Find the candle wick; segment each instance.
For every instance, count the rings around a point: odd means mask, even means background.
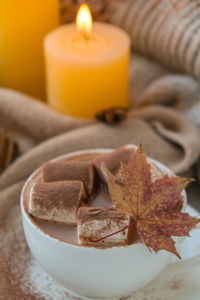
[[[83,32],[83,36],[85,41],[88,42],[89,42],[90,38],[88,34],[85,32]]]

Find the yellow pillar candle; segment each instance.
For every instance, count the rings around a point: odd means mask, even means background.
[[[18,90],[36,97],[44,99],[45,97],[45,72],[43,52],[43,40],[46,34],[51,31],[59,25],[59,0],[0,0],[0,86],[2,86]]]
[[[80,33],[77,29],[75,24],[71,24],[62,26],[48,35],[45,40],[45,51],[47,75],[47,79],[48,101],[51,107],[60,112],[68,114],[77,117],[92,119],[97,112],[113,107],[123,107],[127,108],[129,105],[129,93],[128,74],[130,50],[130,38],[125,32],[118,28],[108,24],[95,22],[92,27],[90,14],[86,5],[83,5],[78,13],[77,22]]]

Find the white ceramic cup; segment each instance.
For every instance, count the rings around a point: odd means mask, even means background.
[[[24,186],[21,196],[21,207],[24,230],[27,242],[32,253],[35,258],[40,264],[42,268],[63,286],[77,294],[92,298],[99,297],[117,297],[128,296],[134,291],[142,287],[155,278],[172,260],[173,255],[165,251],[160,251],[156,254],[148,250],[141,242],[127,246],[123,246],[101,249],[76,245],[59,240],[51,236],[40,228],[27,213],[27,201],[29,201],[30,189],[35,182],[41,179],[41,169],[39,168],[29,177]],[[107,153],[113,150],[103,149],[95,149],[75,152],[59,157],[53,160],[67,159],[82,154],[95,153]],[[170,175],[174,175],[169,169],[160,163],[152,159],[152,160],[161,170]],[[183,242],[183,238],[176,238],[179,251]],[[184,202],[186,203],[186,193],[183,191]]]

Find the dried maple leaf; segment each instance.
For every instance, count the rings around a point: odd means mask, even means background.
[[[192,217],[187,213],[180,212],[175,210],[182,197],[181,193],[183,190],[191,180],[191,179],[182,178],[177,176],[173,177],[166,175],[152,183],[151,176],[151,166],[148,164],[146,155],[143,151],[142,146],[139,146],[137,150],[132,156],[128,164],[121,163],[120,176],[117,178],[108,171],[108,185],[111,196],[117,210],[126,215],[133,217],[133,221],[136,225],[137,231],[142,242],[150,249],[153,249],[156,253],[160,250],[166,250],[180,257],[175,248],[175,243],[171,237],[172,236],[189,236],[189,231],[197,225],[200,221],[198,218]]]

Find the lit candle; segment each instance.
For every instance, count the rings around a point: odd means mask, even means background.
[[[129,95],[128,74],[130,50],[130,39],[126,33],[120,29],[108,24],[95,22],[92,25],[92,17],[88,6],[84,4],[81,6],[77,15],[77,29],[75,24],[71,24],[62,26],[48,35],[45,40],[45,51],[47,75],[47,81],[48,101],[51,107],[60,112],[74,116],[83,118],[92,119],[97,112],[113,107],[123,107],[127,108],[129,105]]]
[[[0,86],[15,89],[31,95],[41,99],[45,99],[45,70],[43,52],[43,40],[47,33],[59,26],[59,0],[19,0],[15,1],[11,0],[0,0]]]

